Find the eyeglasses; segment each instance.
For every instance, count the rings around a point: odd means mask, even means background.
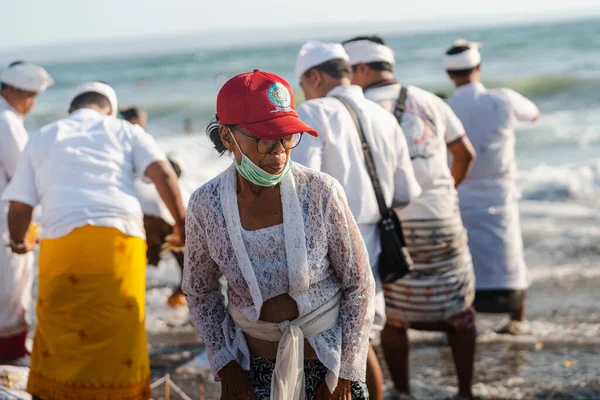
[[[268,154],[272,152],[275,148],[279,141],[285,149],[289,150],[294,148],[298,146],[302,138],[303,133],[297,133],[286,136],[280,139],[274,140],[267,140],[258,138],[251,136],[240,130],[232,126],[231,129],[235,130],[247,138],[256,142],[257,150],[260,154]]]

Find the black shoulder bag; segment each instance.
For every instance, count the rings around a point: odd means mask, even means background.
[[[397,100],[394,112],[394,116],[395,116],[398,122],[398,124],[401,124],[406,108],[407,92],[407,86],[403,85],[402,84],[400,94]]]
[[[413,263],[406,246],[402,230],[401,224],[395,212],[387,207],[382,193],[379,179],[377,175],[374,161],[370,146],[364,133],[360,119],[355,109],[348,101],[341,97],[334,96],[347,108],[355,124],[360,137],[367,170],[373,186],[377,200],[380,213],[382,218],[379,224],[382,248],[378,267],[380,276],[383,283],[391,283],[405,276],[412,268]]]

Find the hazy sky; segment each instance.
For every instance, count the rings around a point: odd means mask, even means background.
[[[51,43],[81,41],[122,37],[139,37],[209,30],[271,29],[274,39],[281,28],[314,24],[360,22],[425,20],[430,22],[439,21],[445,24],[451,19],[472,20],[481,17],[492,22],[500,16],[509,14],[525,19],[530,18],[535,19],[549,15],[600,13],[600,0],[503,0],[499,1],[485,0],[310,0],[55,0],[0,0],[0,12],[3,16],[0,26],[0,50],[25,46],[37,46]]]

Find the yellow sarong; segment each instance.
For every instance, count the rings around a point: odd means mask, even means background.
[[[146,245],[143,239],[126,235],[114,228],[89,226],[83,226],[58,239],[44,239],[41,243],[39,267],[37,311],[38,324],[35,333],[27,391],[44,400],[147,400],[150,396],[150,379],[149,358],[144,320],[145,302]]]

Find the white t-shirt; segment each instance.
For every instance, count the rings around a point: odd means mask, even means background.
[[[112,117],[103,116],[91,109],[79,109],[68,117],[48,125],[31,137],[20,159],[15,173],[3,195],[3,200],[20,202],[33,206],[42,205],[42,238],[58,238],[66,235],[76,228],[87,225],[114,227],[128,235],[145,238],[141,207],[135,195],[134,184],[137,175],[143,176],[148,166],[156,161],[167,159],[152,137],[140,127]]]
[[[452,110],[442,99],[431,93],[413,86],[409,86],[407,92],[406,108],[402,120],[401,126],[406,138],[410,155],[416,178],[423,191],[420,197],[414,200],[405,208],[398,212],[402,220],[419,219],[437,219],[453,217],[458,210],[458,203],[457,193],[454,187],[454,180],[448,165],[448,156],[447,145],[460,139],[466,134],[463,126]],[[400,84],[391,82],[391,84],[365,89],[365,96],[393,113],[401,90]]]
[[[298,116],[319,133],[317,138],[305,134],[299,146],[292,151],[292,160],[309,167],[326,173],[337,179],[345,190],[350,208],[366,243],[371,264],[375,270],[381,247],[377,225],[381,218],[374,190],[366,168],[360,140],[354,121],[344,105],[332,96],[342,96],[355,106],[372,151],[386,206],[405,206],[422,193],[415,177],[405,138],[395,118],[377,104],[366,99],[360,86],[337,86],[326,97],[307,101],[298,108]]]
[[[4,98],[0,95],[0,196],[1,196],[16,170],[18,159],[26,144],[28,139],[28,135],[23,123],[23,116],[13,109]],[[0,218],[5,218],[8,203],[0,201]]]
[[[467,134],[477,153],[471,172],[458,188],[460,208],[484,207],[505,204],[518,200],[519,194],[515,180],[516,169],[515,152],[515,138],[514,127],[518,121],[534,121],[539,115],[539,111],[535,104],[511,89],[487,89],[479,82],[458,87],[448,102],[465,127]]]

